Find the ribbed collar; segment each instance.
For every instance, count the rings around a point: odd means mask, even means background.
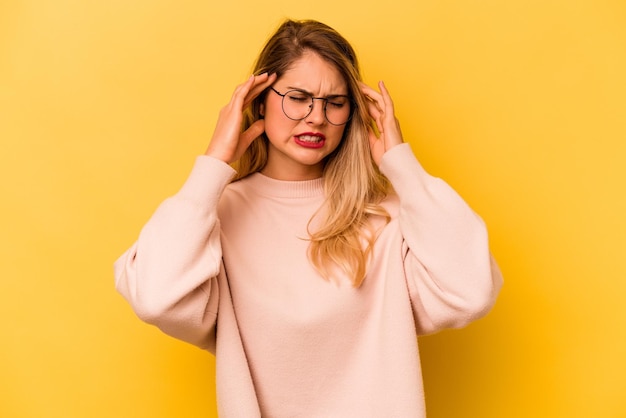
[[[247,177],[241,181],[254,192],[265,196],[281,198],[302,198],[313,197],[323,195],[323,177],[317,179],[301,181],[289,181],[273,179],[258,172]]]

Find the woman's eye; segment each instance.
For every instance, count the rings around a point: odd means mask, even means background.
[[[306,102],[310,101],[310,97],[306,95],[300,94],[289,94],[288,97],[291,101],[298,102],[298,103],[302,102]]]
[[[344,107],[347,103],[347,100],[344,98],[332,98],[327,100],[328,105],[331,106],[335,108],[340,108]]]

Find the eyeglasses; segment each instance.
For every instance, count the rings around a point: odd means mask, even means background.
[[[290,90],[283,94],[277,91],[274,87],[270,87],[276,94],[282,97],[282,109],[284,113],[289,119],[298,121],[304,119],[311,114],[313,109],[315,100],[322,100],[324,113],[326,119],[330,124],[339,126],[345,124],[351,119],[352,113],[352,102],[349,96],[345,95],[333,95],[325,97],[315,97],[310,93],[300,90]]]

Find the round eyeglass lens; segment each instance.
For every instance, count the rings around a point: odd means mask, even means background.
[[[324,107],[325,116],[329,123],[336,125],[342,125],[348,122],[351,116],[351,103],[348,96],[342,95],[331,96],[323,98],[316,98],[306,93],[297,90],[293,90],[285,93],[283,97],[283,110],[286,116],[294,120],[299,120],[303,119],[309,115],[313,109],[315,100],[321,100]]]

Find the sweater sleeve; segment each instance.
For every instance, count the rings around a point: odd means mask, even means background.
[[[462,327],[486,314],[494,304],[502,284],[502,276],[489,250],[487,231],[483,222],[451,187],[443,181],[428,174],[413,155],[409,145],[405,143],[392,148],[384,156],[381,165],[381,170],[391,182],[400,200],[398,219],[403,242],[402,246],[405,275],[419,334],[432,333],[442,329]]]
[[[234,170],[225,163],[208,156],[199,156],[188,179],[178,193],[162,202],[143,228],[137,240],[114,264],[116,288],[130,304],[139,318],[158,327],[164,332],[174,337],[191,343],[205,349],[213,350],[215,345],[215,329],[218,301],[217,277],[220,272],[222,262],[219,221],[217,215],[217,204],[224,189],[234,174]]]

